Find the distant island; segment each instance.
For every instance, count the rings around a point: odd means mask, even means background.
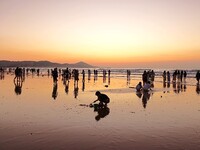
[[[95,68],[95,66],[93,66],[81,61],[77,63],[72,64],[66,63],[63,64],[51,62],[49,61],[12,61],[4,60],[0,60],[0,67],[58,67],[67,68],[65,67],[72,68]]]

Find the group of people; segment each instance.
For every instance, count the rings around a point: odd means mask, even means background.
[[[187,72],[182,70],[181,71],[179,70],[175,70],[173,74],[173,82],[177,82],[175,81],[182,82],[184,78],[185,81],[186,80],[187,74]],[[170,80],[169,79],[169,81],[170,81]]]

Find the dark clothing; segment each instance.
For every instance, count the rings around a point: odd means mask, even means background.
[[[98,94],[98,99],[100,102],[109,103],[110,101],[110,100],[108,96],[104,94],[100,94],[99,96]]]

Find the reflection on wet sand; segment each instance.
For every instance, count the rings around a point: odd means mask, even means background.
[[[196,85],[196,93],[199,94],[200,94],[200,84],[198,82]]]
[[[109,107],[105,106],[107,107],[101,107],[95,106],[94,109],[94,111],[98,113],[96,117],[95,115],[95,120],[97,121],[101,121],[99,120],[107,116],[108,114],[109,116],[110,111]]]
[[[23,84],[22,80],[14,80],[15,90],[14,90],[16,94],[17,95],[21,95],[22,91],[22,82]]]
[[[141,99],[142,99],[143,108],[146,108],[147,106],[147,102],[150,98],[151,94],[152,95],[154,94],[152,92],[142,91],[136,91],[136,95]]]
[[[78,81],[74,81],[74,98],[77,98],[78,96],[78,92],[79,88],[78,85]]]
[[[26,82],[22,79],[16,79],[13,86],[14,74],[5,74],[4,80],[0,80],[1,89],[0,114],[1,114],[0,121],[1,125],[0,132],[0,149],[66,149],[80,149],[80,144],[82,149],[95,149],[101,145],[107,145],[104,149],[132,149],[135,145],[139,149],[199,149],[199,117],[200,119],[199,101],[200,87],[196,82],[191,86],[187,79],[187,83],[183,81],[179,83],[175,83],[171,82],[172,86],[168,86],[168,81],[164,89],[162,79],[155,78],[154,87],[151,92],[136,92],[135,86],[141,79],[141,75],[137,78],[133,77],[130,84],[131,88],[127,88],[126,80],[126,73],[124,77],[108,76],[106,83],[104,83],[103,76],[99,75],[98,80],[94,80],[87,81],[87,73],[85,77],[86,80],[78,80],[74,83],[74,77],[70,78],[65,75],[65,80],[60,78],[57,82],[53,83],[51,78],[47,76],[36,76],[36,72],[33,78],[26,78]],[[96,98],[94,93],[98,90],[105,93],[112,99],[108,107],[96,108],[89,108],[89,104]],[[52,99],[59,99],[59,101],[52,101]],[[179,93],[178,95],[172,91],[174,90]],[[163,95],[166,90],[170,92]],[[78,107],[82,103],[84,107]],[[21,94],[21,96],[16,96],[16,94]],[[81,88],[81,93],[78,89]],[[93,73],[91,77],[93,80]],[[16,90],[13,92],[14,87]],[[104,85],[110,85],[107,87]]]
[[[58,91],[58,86],[57,82],[54,82],[53,85],[52,98],[55,100],[57,98],[58,94],[57,89]]]

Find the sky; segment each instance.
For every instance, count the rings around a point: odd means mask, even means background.
[[[97,66],[124,67],[181,67],[200,68],[200,0],[0,0],[0,60],[48,60],[53,62],[66,63],[75,63],[81,61]]]

